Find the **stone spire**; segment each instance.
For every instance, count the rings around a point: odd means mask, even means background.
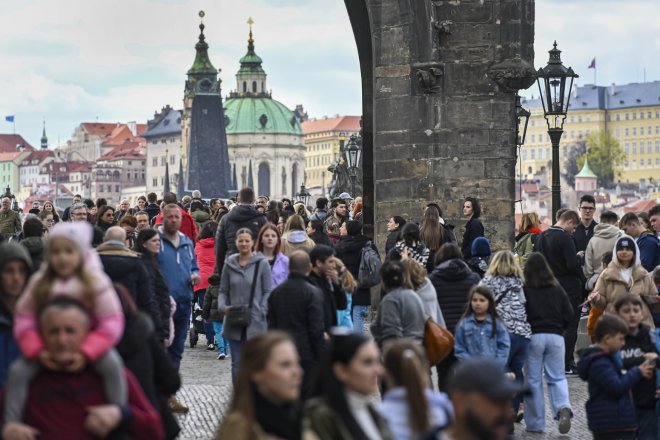
[[[219,94],[220,90],[219,87],[218,72],[212,64],[209,58],[208,53],[209,45],[205,40],[203,18],[205,15],[204,11],[199,11],[201,22],[199,26],[200,32],[196,46],[195,44],[196,54],[192,67],[187,72],[188,78],[185,89],[187,96],[193,96],[197,94]]]
[[[45,129],[45,119],[43,122],[43,127],[42,136],[40,142],[41,149],[47,149],[48,147],[48,140]]]

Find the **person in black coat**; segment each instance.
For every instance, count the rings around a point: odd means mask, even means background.
[[[387,255],[400,239],[400,234],[402,227],[406,224],[406,220],[400,216],[394,216],[388,220],[387,227],[388,235],[386,240],[385,253]]]
[[[124,229],[118,226],[109,228],[104,237],[104,243],[97,248],[105,272],[114,283],[120,283],[126,288],[137,305],[138,309],[150,316],[156,329],[160,331],[163,325],[160,312],[155,298],[154,287],[146,268],[141,259],[140,255],[130,250],[124,245],[126,234]]]
[[[454,333],[455,328],[466,308],[469,291],[480,282],[480,277],[471,270],[463,259],[461,252],[456,244],[446,243],[441,246],[436,255],[436,267],[428,277],[436,290],[440,307],[448,330]],[[456,360],[452,353],[437,366],[439,388],[443,389],[445,380]]]
[[[481,212],[481,208],[477,199],[473,197],[467,197],[464,202],[463,209],[463,215],[468,218],[463,236],[463,240],[461,245],[461,249],[464,259],[468,260],[472,256],[471,251],[472,242],[478,237],[484,236],[484,227],[480,220]]]
[[[159,250],[160,246],[160,238],[157,231],[153,229],[146,229],[139,232],[136,240],[135,251],[142,255],[142,260],[154,288],[154,298],[162,324],[160,329],[156,329],[157,336],[162,341],[168,340],[170,336],[169,322],[171,314],[171,310],[172,304],[168,286],[159,267],[155,254],[155,249],[147,249],[155,245]],[[152,240],[155,244],[149,244]]]
[[[362,234],[362,225],[359,221],[351,220],[351,221],[343,223],[340,229],[341,236],[340,240],[335,247],[336,256],[340,259],[356,281],[359,280],[359,269],[361,260],[362,250],[371,239]],[[352,306],[367,306],[371,305],[371,289],[359,287],[352,297]],[[371,242],[371,248],[378,252],[376,246]]]
[[[324,330],[329,334],[332,327],[336,327],[338,322],[337,315],[337,311],[347,309],[347,300],[345,292],[341,284],[334,260],[335,252],[333,248],[323,245],[317,245],[311,250],[310,255],[312,266],[312,270],[309,276],[310,280],[322,291],[323,295]]]
[[[126,368],[131,371],[138,381],[147,398],[159,413],[168,440],[176,438],[180,430],[179,426],[170,409],[167,398],[177,392],[181,385],[181,380],[162,345],[155,334],[153,324],[147,315],[138,311],[136,306],[127,290],[121,284],[115,284],[115,289],[121,302],[125,317],[125,326],[123,335],[116,348],[122,359]]]
[[[554,275],[567,294],[573,308],[572,320],[564,335],[565,343],[565,365],[567,374],[577,374],[577,369],[574,358],[574,351],[577,338],[577,331],[581,313],[579,305],[583,299],[582,278],[583,274],[572,235],[580,221],[577,212],[568,209],[560,216],[555,225],[540,234],[537,240],[535,250],[544,255]]]
[[[328,236],[324,231],[323,222],[312,217],[312,218],[307,225],[306,230],[308,237],[317,245],[322,245],[331,246],[332,244]]]
[[[303,398],[311,397],[313,389],[313,380],[316,375],[321,354],[324,344],[324,330],[322,293],[308,278],[311,268],[310,256],[304,251],[300,250],[293,252],[289,257],[289,278],[272,291],[268,301],[268,328],[283,330],[290,334],[294,341],[300,358],[300,363],[304,372],[301,393]]]

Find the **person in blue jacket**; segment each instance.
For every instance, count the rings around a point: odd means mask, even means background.
[[[181,224],[181,212],[177,204],[168,204],[163,209],[163,223],[159,230],[161,241],[160,251],[157,255],[157,259],[172,298],[176,303],[176,310],[172,318],[174,325],[174,336],[173,341],[168,350],[170,358],[178,372],[190,325],[193,294],[193,286],[197,285],[200,281],[199,269],[194,249],[194,243],[184,234],[179,231]],[[175,412],[184,412],[188,409],[173,399],[171,403]]]
[[[10,364],[19,357],[20,351],[13,335],[13,319],[14,307],[26,284],[32,268],[32,261],[26,248],[16,243],[5,243],[0,246],[0,387],[4,387]]]
[[[604,314],[598,321],[595,328],[596,345],[586,349],[578,365],[579,376],[588,383],[589,398],[586,403],[586,409],[588,426],[596,439],[601,438],[632,439],[636,438],[637,424],[636,410],[631,391],[643,378],[650,379],[653,374],[655,362],[648,360],[643,363],[628,370],[624,375],[621,370],[623,365],[617,354],[625,344],[625,337],[628,332],[628,326],[620,317],[608,314]]]

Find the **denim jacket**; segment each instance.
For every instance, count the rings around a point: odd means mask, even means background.
[[[505,366],[509,355],[510,345],[510,340],[508,332],[503,323],[498,319],[496,325],[496,335],[492,338],[492,319],[489,315],[482,323],[477,322],[473,314],[459,322],[455,335],[455,357],[460,360],[475,357],[488,357],[493,358],[503,366]]]

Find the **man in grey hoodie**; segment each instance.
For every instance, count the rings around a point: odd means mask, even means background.
[[[601,214],[600,223],[595,226],[594,234],[586,248],[584,259],[585,263],[583,267],[584,273],[587,279],[598,273],[602,270],[601,263],[602,256],[607,252],[611,252],[614,248],[616,241],[624,233],[617,227],[618,217],[616,213],[610,211],[606,211]]]

